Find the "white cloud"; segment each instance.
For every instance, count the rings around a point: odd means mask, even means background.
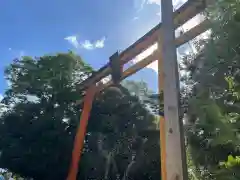
[[[82,44],[81,42],[81,47],[85,48],[83,49],[92,50],[94,48],[94,44],[92,44],[89,40],[85,40]]]
[[[89,40],[85,40],[81,42],[78,41],[77,36],[73,35],[72,36],[68,36],[63,39],[67,41],[71,44],[76,48],[78,49],[79,48],[83,48],[87,50],[90,50],[98,48],[102,48],[104,47],[106,38],[104,37],[100,39],[95,41],[96,42],[92,42]]]
[[[103,43],[105,43],[105,39],[107,38],[103,37],[102,39],[96,41],[95,44],[95,48],[103,48],[105,44]]]
[[[1,95],[0,93],[0,101],[2,101],[3,97],[2,93]]]
[[[103,48],[105,46],[105,42],[106,38],[104,37],[100,39],[95,41],[96,42],[92,42],[88,40],[85,40],[85,41],[81,43],[81,47],[88,50],[97,49]]]
[[[77,36],[73,35],[72,36],[68,36],[63,39],[67,41],[74,46],[76,48],[80,47],[79,46],[79,43],[77,39]]]

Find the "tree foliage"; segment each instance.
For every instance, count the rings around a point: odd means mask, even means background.
[[[6,168],[21,175],[38,179],[60,179],[66,176],[68,168],[75,131],[79,117],[78,108],[73,106],[80,93],[75,88],[77,81],[82,79],[91,73],[92,69],[88,66],[77,56],[72,53],[66,54],[59,54],[52,56],[45,56],[38,58],[25,57],[14,62],[6,69],[6,76],[11,83],[11,87],[6,92],[3,103],[10,108],[2,115],[0,128],[1,134],[0,142],[1,154],[0,163],[2,168]],[[54,173],[52,170],[54,167]]]
[[[65,179],[69,168],[74,137],[77,129],[82,108],[82,106],[75,105],[76,100],[81,99],[84,93],[77,90],[79,83],[85,79],[93,72],[92,68],[85,64],[80,57],[70,52],[65,54],[48,55],[37,58],[27,57],[16,60],[6,69],[5,74],[11,85],[7,91],[2,102],[8,109],[1,115],[0,134],[0,147],[1,151],[0,164],[0,168],[5,168],[24,177],[31,177],[35,179]],[[81,162],[80,162],[78,179],[121,179],[126,180],[130,178],[135,179],[160,179],[159,146],[159,137],[154,133],[148,133],[157,131],[154,123],[155,117],[142,105],[137,96],[132,96],[127,89],[120,85],[109,88],[98,94],[95,98],[90,116]]]
[[[240,4],[239,0],[233,0],[227,1],[217,0],[213,6],[209,7],[206,14],[211,23],[211,35],[208,40],[198,42],[197,47],[203,47],[198,54],[185,57],[184,64],[190,74],[187,80],[187,88],[191,88],[191,92],[186,94],[191,98],[186,98],[188,105],[188,122],[187,127],[188,142],[190,146],[191,156],[197,169],[200,174],[198,178],[207,179],[233,179],[238,177],[239,171],[235,169],[233,173],[226,174],[229,168],[222,169],[219,165],[219,162],[225,161],[229,155],[235,156],[239,154],[239,130],[240,126],[239,121],[239,89],[240,77],[239,60],[240,49],[239,38],[240,23],[239,19],[240,15]]]

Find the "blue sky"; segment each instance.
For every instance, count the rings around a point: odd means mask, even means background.
[[[67,0],[43,0],[39,1],[31,0],[6,0],[0,2],[0,20],[1,24],[0,33],[0,50],[1,54],[0,73],[0,95],[8,87],[3,75],[4,68],[15,58],[23,55],[34,56],[39,56],[50,53],[65,52],[71,49],[78,53],[88,63],[97,69],[107,63],[109,57],[118,50],[123,50],[147,32],[158,23],[160,22],[160,0]],[[157,78],[154,69],[145,69],[132,78],[147,81],[154,90],[157,86]],[[181,4],[184,0],[174,0],[174,4]]]

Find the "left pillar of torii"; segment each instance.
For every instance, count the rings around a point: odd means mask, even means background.
[[[81,158],[82,151],[83,149],[85,136],[87,128],[87,126],[91,111],[93,101],[95,96],[98,91],[98,86],[96,86],[97,81],[96,83],[95,81],[91,86],[87,88],[83,103],[85,103],[84,104],[80,120],[79,126],[76,133],[73,147],[71,163],[69,171],[67,178],[67,180],[76,180],[78,172],[78,168]],[[119,53],[117,52],[110,57],[109,65],[110,63],[112,80],[114,84],[118,84],[121,80],[122,75],[123,67],[120,62]]]

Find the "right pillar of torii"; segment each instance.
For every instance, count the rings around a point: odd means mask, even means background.
[[[161,56],[159,60],[159,90],[164,89],[164,118],[160,124],[160,125],[164,126],[160,130],[161,139],[161,168],[162,180],[187,180],[187,171],[186,154],[184,140],[183,127],[183,123],[180,118],[179,97],[180,93],[179,84],[179,76],[177,58],[175,42],[175,31],[173,19],[173,5],[172,0],[161,0],[162,27],[163,29],[161,36],[161,45],[159,42],[159,46],[161,52]]]

